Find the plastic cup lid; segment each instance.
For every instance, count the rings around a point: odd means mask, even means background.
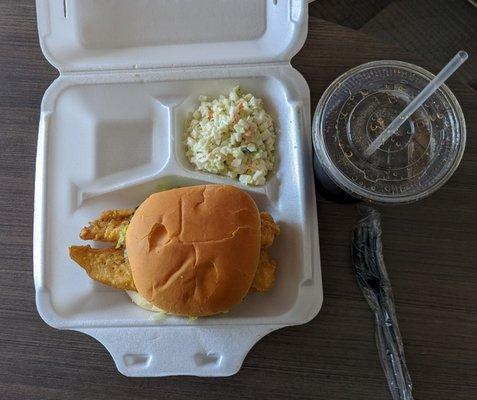
[[[382,203],[398,203],[414,201],[427,196],[443,185],[456,169],[461,159],[465,145],[465,123],[461,108],[449,88],[444,85],[433,95],[402,125],[394,135],[369,157],[363,155],[370,144],[426,85],[434,77],[430,72],[411,64],[395,61],[379,61],[361,65],[350,70],[335,80],[324,93],[317,107],[313,124],[313,139],[316,156],[326,172],[338,186],[355,197]]]

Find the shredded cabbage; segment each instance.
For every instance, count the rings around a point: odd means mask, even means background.
[[[265,185],[267,174],[274,168],[275,156],[275,144],[276,134],[272,117],[263,109],[263,101],[251,94],[241,95],[240,86],[235,86],[227,97],[222,96],[209,102],[206,96],[199,96],[200,104],[198,109],[191,113],[186,120],[185,143],[187,149],[186,154],[189,160],[197,169],[237,179],[245,185]]]

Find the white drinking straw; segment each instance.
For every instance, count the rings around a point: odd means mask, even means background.
[[[459,51],[450,61],[426,86],[408,105],[382,132],[367,148],[364,153],[366,157],[370,156],[394,134],[399,128],[418,108],[422,106],[425,101],[436,92],[443,83],[467,60],[468,56],[467,52],[463,51]]]

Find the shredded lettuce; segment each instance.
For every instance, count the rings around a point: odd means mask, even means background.
[[[151,313],[149,316],[149,320],[156,322],[161,322],[166,318],[167,314],[163,311],[158,311]]]
[[[155,188],[155,192],[160,192],[165,191],[179,187],[177,184],[168,183],[170,184],[168,184],[158,183]]]
[[[118,248],[123,247],[125,243],[126,237],[126,233],[129,226],[129,221],[125,221],[127,222],[123,222],[120,228],[119,233],[119,237],[117,243],[115,247]]]

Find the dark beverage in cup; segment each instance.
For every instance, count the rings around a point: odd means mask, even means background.
[[[407,203],[426,197],[443,185],[457,168],[464,150],[466,133],[464,117],[456,99],[447,86],[443,85],[385,142],[370,156],[364,154],[368,147],[428,83],[434,77],[430,72],[411,64],[395,61],[379,61],[361,65],[350,70],[335,80],[324,93],[316,109],[313,124],[313,134],[315,173],[320,191],[327,197],[340,202],[349,202],[363,200],[381,203]]]

